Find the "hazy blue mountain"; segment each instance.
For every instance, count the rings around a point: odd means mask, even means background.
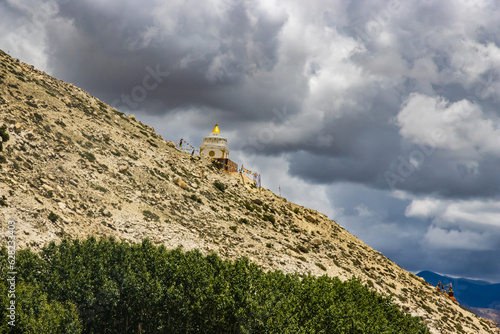
[[[439,281],[440,281],[444,284],[452,283],[454,292],[454,296],[461,305],[470,307],[483,308],[487,308],[500,310],[500,284],[492,284],[485,281],[460,278],[456,278],[445,276],[429,271],[423,271],[416,274],[423,278],[432,285],[436,286]]]

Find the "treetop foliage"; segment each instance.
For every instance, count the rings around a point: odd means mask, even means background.
[[[162,246],[155,246],[148,240],[132,245],[122,242],[116,242],[113,238],[97,240],[92,237],[84,241],[63,240],[60,244],[50,243],[39,254],[26,250],[19,251],[16,255],[18,296],[18,321],[15,328],[9,328],[4,320],[0,325],[0,332],[13,333],[375,333],[429,333],[418,318],[402,313],[389,297],[383,297],[368,289],[357,278],[342,283],[338,278],[302,276],[275,271],[267,273],[244,257],[233,262],[221,259],[214,253],[204,256],[198,251],[185,252],[180,249],[168,250]],[[1,271],[0,294],[2,318],[6,319],[7,292],[5,271]],[[0,251],[0,266],[6,269],[7,251],[5,247]]]

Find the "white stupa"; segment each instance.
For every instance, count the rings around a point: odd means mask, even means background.
[[[229,159],[229,150],[227,147],[227,139],[222,136],[219,129],[218,124],[216,124],[211,134],[203,139],[203,143],[200,147],[200,155],[204,155],[214,159]]]

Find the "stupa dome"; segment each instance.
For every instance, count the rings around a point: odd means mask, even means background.
[[[215,159],[229,159],[229,150],[227,147],[227,139],[223,137],[217,124],[216,124],[211,134],[203,139],[203,143],[200,147],[200,155],[205,155]]]

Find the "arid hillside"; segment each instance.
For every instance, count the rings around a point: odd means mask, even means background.
[[[267,269],[335,276],[346,279],[356,275],[374,290],[392,297],[402,310],[421,317],[433,333],[500,333],[495,324],[466,310],[411,273],[407,272],[342,228],[339,224],[320,213],[290,202],[265,189],[257,190],[236,174],[231,175],[219,170],[211,161],[179,151],[171,141],[178,138],[162,138],[153,128],[117,111],[73,85],[58,80],[0,52],[0,125],[7,133],[0,156],[0,218],[4,235],[8,220],[16,220],[17,246],[38,249],[49,241],[64,238],[83,238],[90,235],[115,237],[133,243],[149,238],[154,244],[165,244],[169,249],[180,245],[185,249],[199,249],[206,253],[213,251],[228,259],[245,256]]]

